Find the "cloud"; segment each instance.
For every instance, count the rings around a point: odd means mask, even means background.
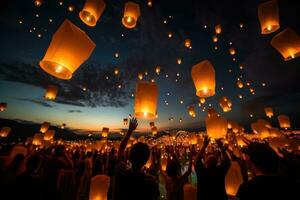
[[[79,110],[70,110],[67,112],[72,113],[81,113],[83,111]]]
[[[39,100],[35,99],[23,98],[15,98],[20,101],[25,101],[33,103],[39,105],[50,108],[51,108],[54,107],[46,102]]]

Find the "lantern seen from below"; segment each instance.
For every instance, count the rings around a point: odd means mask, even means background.
[[[205,124],[206,122],[206,127],[207,135],[212,138],[218,139],[219,138],[223,138],[226,136],[227,132],[227,121],[221,117],[219,116],[212,116],[210,117],[206,117]]]
[[[11,131],[11,128],[9,127],[2,127],[0,131],[0,137],[3,137],[4,138],[8,136]]]
[[[42,145],[43,143],[43,141],[44,135],[40,133],[36,133],[33,138],[32,144],[38,146]]]
[[[134,108],[135,112],[135,116],[138,118],[151,119],[155,118],[156,114],[157,107],[158,89],[156,84],[154,83],[150,83],[142,81],[141,81],[137,83],[135,97],[135,106]]]
[[[220,23],[219,25],[216,25],[215,28],[215,33],[217,34],[221,34],[222,30]]]
[[[242,176],[240,167],[237,161],[233,161],[232,160],[231,165],[226,175],[225,180],[225,187],[227,195],[234,196],[236,196],[236,194],[239,188],[240,184],[244,183],[243,182],[243,176]]]
[[[205,60],[197,64],[192,67],[192,71],[191,73],[192,77],[196,90],[196,95],[199,97],[209,97],[214,95],[215,93],[215,71],[212,65],[209,60]]]
[[[138,73],[138,79],[141,80],[143,79],[143,74],[142,73]]]
[[[223,98],[219,99],[219,104],[221,108],[222,108],[224,112],[227,112],[231,110],[232,104],[231,100],[226,97],[221,97]]]
[[[44,133],[49,129],[50,125],[50,123],[48,122],[43,122],[43,123],[40,128],[40,132],[43,133]]]
[[[72,75],[83,62],[88,59],[96,45],[86,34],[86,33],[72,23],[66,19],[53,36],[49,47],[44,57],[40,62],[40,66],[43,70],[52,75],[58,78],[67,80],[72,78]]]
[[[218,38],[215,34],[212,38],[212,39],[214,43],[218,42]]]
[[[251,123],[251,128],[256,135],[257,133],[260,137],[260,138],[264,139],[262,138],[266,138],[270,137],[270,133],[268,128],[267,128],[265,123],[262,121],[256,121],[258,122]]]
[[[53,140],[55,135],[55,130],[47,130],[44,135],[44,140],[47,141]]]
[[[230,48],[229,51],[230,55],[235,55],[236,54],[236,50],[234,48]]]
[[[56,96],[58,92],[58,87],[54,85],[49,85],[46,90],[45,97],[45,99],[50,100],[55,100]]]
[[[196,115],[195,108],[193,106],[189,106],[188,108],[188,112],[191,117],[196,117]]]
[[[86,0],[86,1],[82,10],[80,11],[79,16],[80,18],[86,25],[91,26],[96,26],[96,24],[98,20],[102,14],[104,10],[106,5],[104,1],[105,0]]]
[[[238,88],[243,88],[244,84],[243,86],[243,81],[239,80],[238,79],[237,84]]]
[[[261,33],[263,34],[267,34],[272,33],[276,31],[280,28],[279,20],[279,16],[278,5],[277,0],[271,0],[271,1],[260,3],[258,7],[258,15],[261,27]]]
[[[0,105],[0,112],[1,112],[5,111],[7,107],[7,103],[1,102]]]
[[[101,135],[102,137],[107,138],[109,133],[109,128],[105,127],[103,127]]]
[[[184,43],[185,47],[190,48],[191,44],[191,40],[190,39],[186,39]]]
[[[299,56],[300,56],[300,38],[298,34],[291,29],[290,28],[286,28],[286,29],[279,33],[275,36],[273,38],[271,41],[271,45],[282,55],[285,61],[287,61],[295,58]]]
[[[203,104],[204,104],[206,100],[204,99],[206,98],[200,98],[200,103]]]
[[[40,7],[43,3],[43,0],[35,0],[34,3],[34,4],[36,7]]]
[[[272,118],[273,114],[273,109],[270,107],[266,107],[264,110],[267,117]]]
[[[158,130],[156,126],[155,126],[151,128],[152,134],[152,135],[156,135],[158,132]]]
[[[291,128],[290,120],[288,116],[286,115],[279,115],[278,118],[279,123],[280,127],[281,128],[282,128],[286,129]]]
[[[123,120],[123,124],[126,125],[128,125],[128,118],[124,118]]]
[[[161,70],[160,66],[157,66],[155,69],[156,74],[159,75]]]
[[[89,200],[107,200],[107,195],[110,184],[110,177],[105,175],[97,175],[91,178],[91,179],[89,195]]]
[[[133,2],[130,1],[125,4],[124,13],[122,20],[123,25],[127,28],[131,29],[135,27],[138,19],[140,15],[140,9],[139,5]]]

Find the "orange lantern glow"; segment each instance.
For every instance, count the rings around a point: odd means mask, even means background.
[[[102,14],[106,6],[104,0],[86,0],[86,1],[82,10],[79,14],[80,19],[87,25],[90,26],[96,26],[96,24],[98,20]]]
[[[117,69],[114,69],[114,74],[117,75],[119,74],[119,69],[115,68]]]
[[[229,51],[230,55],[235,55],[236,54],[236,50],[234,48],[230,48]]]
[[[128,118],[124,118],[123,120],[123,124],[126,125],[128,125]]]
[[[54,85],[48,85],[47,90],[46,88],[45,99],[50,100],[55,100],[56,96],[58,92],[58,87]]]
[[[285,136],[283,134],[279,129],[275,128],[271,128],[270,130],[270,134],[272,138],[280,137]]]
[[[228,129],[232,129],[232,121],[228,121],[227,127]]]
[[[267,117],[272,118],[273,114],[273,109],[270,107],[266,107],[264,110]]]
[[[33,138],[32,144],[38,146],[42,145],[43,143],[43,141],[44,135],[40,133],[36,133]]]
[[[11,131],[11,128],[9,127],[2,127],[0,131],[0,137],[4,137],[3,138],[8,136]]]
[[[143,79],[143,74],[142,73],[138,73],[138,79],[141,80]]]
[[[34,3],[34,4],[36,7],[40,7],[43,3],[43,0],[35,0]]]
[[[240,80],[238,80],[237,83],[238,88],[243,88],[243,86],[244,86],[242,81]]]
[[[206,100],[204,99],[206,98],[200,98],[200,103],[203,104],[204,104]]]
[[[198,144],[198,138],[196,134],[192,134],[189,139],[189,143],[192,145],[194,145]]]
[[[187,200],[197,200],[197,188],[191,184],[187,183],[188,184],[185,184],[183,189],[184,191],[184,198],[182,199]]]
[[[255,134],[258,134],[261,139],[270,137],[270,133],[268,128],[267,128],[265,123],[262,121],[256,121],[258,122],[251,123],[251,128]]]
[[[191,45],[191,40],[190,39],[186,39],[184,43],[185,47],[189,48]]]
[[[145,166],[148,170],[151,166],[152,162],[152,157],[151,152],[148,160],[145,165]]]
[[[135,112],[135,116],[138,118],[151,119],[155,118],[156,114],[157,107],[158,89],[156,83],[150,83],[143,81],[141,81],[137,83],[135,97],[135,106],[134,108]]]
[[[40,63],[41,68],[48,73],[58,78],[63,79],[68,79],[72,78],[72,75],[77,69],[91,54],[96,45],[82,30],[73,24],[69,20],[65,20],[53,36],[49,47],[44,57]]]
[[[89,200],[107,200],[107,195],[110,184],[110,177],[105,175],[97,175],[91,178],[91,179],[89,195]]]
[[[221,108],[222,108],[224,112],[227,112],[231,110],[232,104],[231,100],[226,97],[223,97],[219,99],[219,104]]]
[[[260,3],[258,7],[258,15],[261,27],[261,33],[263,34],[267,34],[272,33],[276,31],[280,28],[279,19],[279,14],[277,0],[271,0],[271,1]]]
[[[152,0],[148,0],[147,3],[148,7],[152,7],[152,3],[153,5]]]
[[[75,6],[73,5],[69,5],[68,8],[69,12],[73,12],[75,10]]]
[[[152,128],[156,125],[155,124],[154,122],[150,122],[149,124],[151,129]]]
[[[152,127],[151,131],[152,129],[152,135],[156,135],[158,132],[158,130],[156,126]]]
[[[233,161],[232,160],[231,165],[226,175],[225,180],[225,187],[227,195],[234,196],[236,196],[236,194],[239,188],[240,184],[244,183],[243,182],[243,176],[242,176],[240,167],[237,161]]]
[[[286,28],[286,29],[279,33],[275,36],[273,38],[271,41],[271,45],[282,55],[285,61],[287,61],[295,58],[299,56],[300,56],[300,38],[298,34],[291,29],[290,28]]]
[[[291,128],[290,120],[288,116],[286,115],[280,115],[277,117],[279,122],[280,127],[286,129]]]
[[[1,102],[0,105],[0,112],[1,112],[5,111],[7,107],[7,103]]]
[[[40,128],[40,132],[43,133],[44,133],[49,129],[50,125],[50,123],[48,122],[43,122],[43,123]]]
[[[196,90],[196,95],[200,97],[209,97],[214,95],[215,93],[215,71],[212,65],[209,60],[205,60],[197,64],[192,67],[192,71],[191,73],[192,77]]]
[[[138,19],[140,15],[140,8],[138,4],[129,1],[125,4],[124,13],[122,20],[123,25],[127,28],[131,29],[135,27]]]
[[[208,117],[217,116],[218,114],[214,108],[209,108],[207,109],[207,113],[208,115],[207,114]]]
[[[221,25],[219,24],[220,25],[216,25],[215,28],[215,32],[216,34],[220,34],[222,31]]]
[[[107,138],[109,133],[109,128],[105,127],[103,127],[101,135],[103,136],[101,137]]]
[[[178,58],[177,60],[177,64],[179,64],[179,66],[182,62],[181,58]]]
[[[160,66],[157,66],[155,70],[156,74],[159,75],[161,70]]]
[[[195,108],[193,106],[189,106],[188,108],[188,112],[191,117],[196,117],[196,115]]]
[[[209,116],[211,117],[206,117],[205,124],[206,122],[206,128],[207,134],[209,137],[217,139],[218,138],[223,138],[226,136],[227,132],[227,121],[221,117],[219,116]]]
[[[162,156],[161,159],[160,166],[161,164],[161,169],[164,171],[166,171],[167,165],[167,157],[166,156]]]
[[[53,140],[55,135],[55,130],[47,130],[44,135],[44,140],[47,141]]]
[[[212,39],[214,43],[218,42],[218,38],[215,34],[212,38]]]

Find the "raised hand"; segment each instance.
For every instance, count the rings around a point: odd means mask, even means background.
[[[131,118],[130,121],[129,126],[129,130],[132,131],[133,131],[137,128],[138,124],[137,119],[135,118]]]

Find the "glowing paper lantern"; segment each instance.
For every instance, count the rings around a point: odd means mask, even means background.
[[[279,33],[275,36],[273,38],[271,41],[271,45],[282,55],[285,61],[287,61],[295,58],[299,56],[300,54],[300,38],[298,34],[291,29],[290,28],[286,28],[286,29]]]
[[[143,74],[142,73],[138,73],[138,79],[141,80],[143,79]]]
[[[56,96],[58,92],[58,87],[54,85],[49,85],[46,90],[45,97],[45,99],[50,100],[55,100]]]
[[[109,128],[105,127],[103,127],[101,135],[103,136],[101,137],[107,138],[109,133]]]
[[[0,131],[0,137],[7,137],[11,131],[11,128],[9,127],[2,127]]]
[[[221,117],[219,116],[210,116],[212,117],[207,117],[205,121],[206,125],[206,128],[207,134],[209,137],[217,139],[218,138],[224,138],[226,136],[227,132],[227,121]]]
[[[198,143],[198,139],[197,135],[193,134],[192,134],[189,139],[189,143],[192,145],[196,145]]]
[[[40,7],[43,3],[43,0],[35,0],[34,3],[34,4],[36,7]]]
[[[152,0],[148,0],[147,3],[148,7],[152,7],[152,3],[153,5]]]
[[[215,28],[215,32],[216,34],[220,34],[222,31],[221,25],[219,24],[220,25],[216,25]]]
[[[38,146],[42,145],[43,143],[43,141],[44,135],[40,133],[36,133],[33,138],[32,144]]]
[[[206,100],[204,99],[206,98],[200,98],[200,103],[203,104],[204,104]]]
[[[196,115],[195,108],[193,106],[189,106],[188,108],[188,112],[191,117],[196,117]]]
[[[279,129],[275,128],[271,128],[270,130],[270,134],[272,138],[278,137],[282,137],[283,135],[283,134]]]
[[[235,55],[236,53],[236,52],[234,48],[230,48],[229,51],[230,55]]]
[[[158,131],[157,127],[155,126],[153,127],[152,127],[151,131],[152,129],[152,135],[156,135]]]
[[[85,4],[82,10],[79,14],[80,18],[86,25],[91,26],[96,26],[96,24],[98,20],[102,14],[106,6],[104,0],[86,0]]]
[[[226,97],[223,97],[219,99],[219,104],[221,108],[222,108],[224,112],[227,112],[231,110],[232,104],[231,100]]]
[[[47,130],[44,135],[44,140],[47,141],[53,140],[55,135],[55,130]]]
[[[191,45],[191,40],[190,39],[186,39],[184,43],[185,47],[189,48]]]
[[[43,122],[43,124],[41,126],[40,131],[41,133],[45,133],[49,128],[50,127],[50,123],[48,122]]]
[[[290,120],[288,116],[286,115],[280,115],[277,117],[279,122],[280,127],[285,129],[290,128],[291,128]]]
[[[26,147],[19,145],[15,145],[17,146],[14,146],[10,153],[9,157],[12,159],[17,155],[20,154],[22,154],[26,157],[28,153],[28,149]]]
[[[218,42],[218,38],[215,34],[212,38],[212,39],[214,43]]]
[[[128,125],[128,118],[124,118],[123,120],[123,124],[126,125]]]
[[[240,80],[238,80],[237,83],[238,88],[243,88],[243,86],[244,86],[242,81]]]
[[[150,122],[149,124],[151,129],[152,128],[156,125],[155,124],[154,122]]]
[[[265,123],[261,121],[256,121],[258,122],[251,123],[251,129],[252,129],[254,133],[259,135],[259,137],[263,139],[264,138],[270,137],[270,133],[268,128],[267,128]]]
[[[40,63],[41,68],[48,73],[58,78],[63,79],[68,79],[72,78],[72,75],[83,62],[88,59],[96,45],[94,43],[86,34],[86,33],[79,28],[73,24],[69,20],[65,20],[53,36],[49,47],[44,57]]]
[[[245,143],[240,135],[236,136],[236,144],[240,147],[246,146],[246,143]]]
[[[185,184],[184,187],[184,198],[182,199],[187,200],[197,200],[197,188],[191,184]]]
[[[127,28],[131,29],[135,27],[138,19],[140,15],[140,8],[138,4],[129,1],[125,4],[124,13],[122,20],[123,25]]]
[[[273,114],[273,109],[270,107],[266,107],[264,110],[267,117],[272,118]]]
[[[135,112],[135,116],[138,118],[151,119],[155,118],[156,114],[157,107],[158,89],[156,84],[154,83],[150,83],[142,81],[141,81],[137,83],[135,97],[135,106],[134,108]]]
[[[277,0],[272,0],[264,3],[260,3],[258,7],[258,15],[261,27],[261,33],[263,34],[267,34],[272,33],[279,29],[280,27],[279,20],[279,16]]]
[[[160,66],[157,66],[155,70],[155,71],[158,76],[161,70]]]
[[[161,169],[164,171],[166,171],[167,165],[167,157],[163,156],[161,158],[160,166],[161,164]]]
[[[212,65],[209,60],[205,60],[197,64],[192,67],[192,71],[191,73],[192,77],[196,90],[196,95],[200,97],[209,97],[214,95],[215,93],[215,71]]]
[[[7,107],[7,103],[1,102],[0,105],[0,112],[1,112],[5,111]]]
[[[68,8],[69,12],[73,12],[75,10],[75,6],[73,5],[69,5]]]
[[[177,64],[179,64],[179,66],[182,62],[181,58],[178,58],[177,60]]]
[[[233,161],[232,160],[231,165],[226,175],[225,180],[225,187],[227,195],[234,196],[236,196],[236,194],[241,183],[243,183],[243,176],[242,176],[240,167],[237,161]]]
[[[97,175],[91,178],[91,179],[89,195],[89,200],[107,200],[107,195],[110,184],[110,177],[105,175]]]

